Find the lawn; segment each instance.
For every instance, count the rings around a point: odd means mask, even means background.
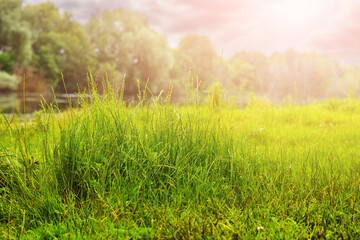
[[[83,98],[80,109],[71,108],[62,112],[57,110],[56,105],[44,106],[44,110],[29,119],[0,117],[0,239],[136,239],[140,238],[177,239],[334,239],[360,239],[360,191],[360,100],[352,98],[342,99],[331,99],[323,102],[300,106],[293,104],[276,105],[253,98],[248,106],[241,108],[232,103],[220,102],[210,98],[206,101],[201,101],[195,96],[182,106],[172,104],[169,98],[139,96],[137,104],[126,104],[117,93],[110,92],[101,99],[94,91],[90,101]]]

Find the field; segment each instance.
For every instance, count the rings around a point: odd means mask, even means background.
[[[144,238],[167,239],[333,239],[360,239],[360,130],[360,100],[350,97],[346,99],[334,99],[302,106],[291,104],[276,105],[253,98],[248,106],[240,108],[231,103],[222,102],[214,96],[203,103],[193,94],[183,107],[171,104],[169,99],[157,97],[148,98],[142,95],[136,105],[126,105],[116,93],[110,91],[102,99],[93,91],[91,101],[83,100],[81,109],[70,109],[63,112],[57,111],[56,105],[44,106],[44,111],[37,113],[35,117],[25,120],[18,117],[8,118],[0,116],[0,239],[133,239]]]

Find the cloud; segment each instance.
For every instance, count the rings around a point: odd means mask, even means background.
[[[23,3],[26,4],[38,4],[43,3],[50,2],[59,8],[61,12],[66,11],[72,13],[75,19],[84,24],[87,22],[94,13],[100,12],[106,9],[112,9],[120,7],[127,9],[131,8],[135,5],[134,2],[136,1],[127,0],[123,1],[101,0],[44,0],[24,0]]]
[[[336,17],[332,19],[326,27],[317,33],[314,33],[310,40],[315,48],[320,49],[324,51],[332,51],[337,50],[341,51],[354,50],[360,51],[360,25],[358,24],[360,21],[360,3],[355,3],[352,5],[348,5],[342,9]]]

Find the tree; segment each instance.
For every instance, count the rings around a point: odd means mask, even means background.
[[[256,93],[265,94],[268,88],[269,66],[269,61],[267,57],[263,54],[258,52],[237,52],[230,60],[230,65],[232,65],[233,73],[242,74],[245,76],[248,81],[246,88]],[[237,69],[236,65],[240,65],[238,69]]]
[[[78,23],[72,20],[72,16],[68,13],[60,14],[58,9],[51,2],[32,6],[29,5],[24,8],[23,20],[27,22],[33,33],[33,38],[32,45],[34,56],[31,63],[38,69],[45,72],[50,83],[53,87],[57,87],[63,73],[68,90],[77,90],[77,85],[81,86],[86,84],[86,75],[88,68],[93,62],[92,51],[92,47],[89,41],[84,28]]]
[[[105,11],[99,16],[93,16],[87,26],[87,30],[94,48],[94,54],[100,64],[110,63],[114,65],[114,70],[118,72],[126,75],[126,92],[129,94],[137,94],[137,79],[143,88],[148,78],[150,80],[150,86],[155,93],[168,86],[169,74],[173,64],[173,60],[166,39],[148,27],[146,19],[138,13],[119,8],[112,11]]]
[[[349,65],[351,66],[347,66],[343,67],[343,75],[341,79],[342,85],[342,86],[347,92],[351,92],[354,94],[358,96],[360,95],[360,68],[359,66]]]
[[[341,75],[341,71],[340,66],[336,62],[325,59],[321,56],[315,53],[309,54],[302,54],[298,53],[293,50],[289,50],[282,53],[275,53],[270,58],[270,77],[269,81],[270,85],[269,89],[269,93],[273,98],[281,99],[289,97],[298,101],[307,101],[315,99],[321,99],[327,96],[328,93],[333,92],[335,95],[334,87],[338,89]]]
[[[30,61],[32,53],[31,48],[31,32],[29,28],[25,25],[21,18],[22,10],[22,0],[0,0],[0,53],[10,53],[13,59],[10,60],[10,62],[18,62],[24,65]]]
[[[229,77],[227,83],[227,87],[231,92],[231,93],[235,95],[239,94],[237,92],[241,92],[245,91],[247,92],[256,90],[258,80],[258,76],[255,67],[249,63],[236,58],[231,60],[230,60],[228,64],[229,70]],[[234,92],[235,89],[236,92]]]
[[[182,71],[182,82],[186,81],[188,76],[187,73],[191,72],[194,77],[198,78],[202,85],[200,85],[201,89],[205,89],[209,87],[212,83],[216,81],[220,64],[219,57],[215,51],[212,44],[207,37],[194,34],[189,34],[182,38],[175,53],[176,63]]]
[[[6,72],[10,74],[13,72],[14,64],[14,57],[12,53],[10,52],[4,52],[0,54],[0,71],[2,71]]]
[[[18,82],[19,84],[19,78],[14,75],[11,75],[6,72],[0,71],[0,90],[5,89],[10,89],[15,90],[17,87]]]

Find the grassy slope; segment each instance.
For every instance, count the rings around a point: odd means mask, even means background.
[[[105,100],[95,99],[89,104],[83,103],[83,110],[71,110],[62,114],[42,113],[24,125],[1,118],[0,127],[0,238],[38,238],[47,239],[55,237],[110,239],[131,237],[138,238],[203,238],[208,235],[217,238],[280,238],[284,239],[305,238],[332,238],[339,237],[356,239],[360,237],[359,187],[360,175],[360,99],[335,100],[304,106],[289,105],[277,107],[255,100],[245,109],[237,109],[229,107],[219,108],[192,105],[181,107],[161,103],[153,99],[135,107],[127,107],[110,95]]]

